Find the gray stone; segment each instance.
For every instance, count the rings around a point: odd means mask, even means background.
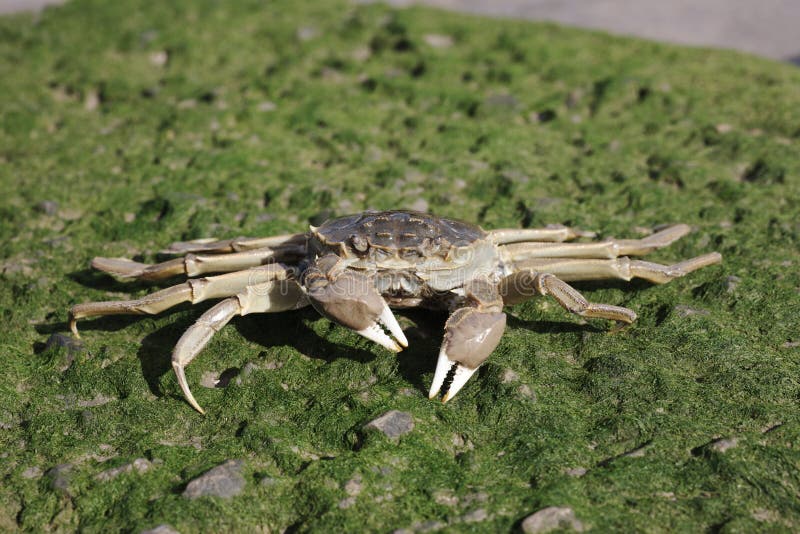
[[[21,474],[21,476],[26,479],[39,478],[42,474],[41,468],[35,466],[25,469]]]
[[[732,438],[725,438],[716,440],[711,443],[710,446],[711,449],[717,452],[723,453],[730,449],[734,448],[738,446],[738,439],[734,437]]]
[[[152,467],[152,463],[144,458],[137,458],[132,462],[113,468],[103,471],[95,476],[96,480],[105,482],[113,479],[124,473],[129,473],[135,471],[139,473],[142,473],[148,470]]]
[[[565,473],[570,476],[575,477],[579,477],[583,476],[587,473],[587,469],[582,467],[577,467],[575,468],[571,468],[566,470]]]
[[[494,110],[506,110],[510,111],[514,110],[519,106],[519,102],[513,95],[505,93],[501,93],[499,94],[493,94],[486,97],[484,102],[487,108]]]
[[[207,496],[212,496],[226,498],[230,498],[242,492],[245,485],[245,480],[241,472],[243,465],[243,460],[229,460],[224,463],[211,469],[202,475],[189,482],[183,493],[184,497],[192,499]]]
[[[83,345],[77,340],[67,335],[57,333],[53,333],[46,339],[44,350],[47,351],[54,349],[64,349],[65,353],[65,358],[63,363],[60,368],[61,371],[68,369],[71,364],[79,353],[83,351]]]
[[[36,210],[43,214],[50,215],[55,215],[58,211],[59,205],[57,202],[49,200],[39,202],[36,206]]]
[[[469,523],[485,521],[488,517],[488,513],[483,508],[479,508],[470,512],[469,512],[462,517],[463,521]]]
[[[150,529],[142,532],[139,534],[179,534],[181,533],[170,526],[166,524],[162,524]]]
[[[93,399],[85,400],[78,400],[76,404],[80,407],[94,407],[103,405],[118,399],[115,397],[108,397],[102,394],[97,394]]]
[[[726,278],[726,291],[730,293],[735,292],[738,286],[741,282],[741,278],[735,275],[731,275]]]
[[[72,464],[64,463],[55,466],[47,471],[45,474],[50,480],[50,486],[52,489],[60,491],[66,494],[70,494],[69,488],[70,478],[70,472],[73,468]]]
[[[567,507],[557,507],[553,506],[542,509],[524,519],[521,526],[523,531],[527,534],[543,533],[552,531],[558,529],[571,529],[578,532],[582,532],[584,528],[583,524],[577,519],[572,509]]]
[[[383,433],[388,437],[392,438],[396,438],[412,431],[414,427],[413,417],[408,413],[395,410],[391,410],[370,422],[365,425],[364,429],[376,429]]]
[[[452,46],[454,42],[452,37],[448,35],[440,34],[426,34],[423,38],[426,44],[434,48],[448,48]]]
[[[709,315],[710,312],[708,310],[692,308],[692,307],[685,305],[676,305],[673,310],[679,317],[684,318],[697,315],[704,316]]]

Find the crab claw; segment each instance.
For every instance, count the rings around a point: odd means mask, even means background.
[[[344,270],[337,271],[335,265],[326,265],[327,256],[307,271],[305,284],[309,300],[315,309],[324,316],[346,327],[392,351],[397,352],[408,346],[408,342],[394,315],[369,278],[361,273]]]
[[[429,395],[431,399],[443,393],[442,402],[446,402],[454,397],[495,349],[499,342],[506,324],[506,315],[501,312],[482,311],[474,308],[461,308],[452,314],[445,327],[445,337],[440,352]]]

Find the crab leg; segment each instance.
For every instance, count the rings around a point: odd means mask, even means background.
[[[502,311],[503,302],[498,292],[496,285],[485,279],[474,279],[465,286],[466,305],[455,310],[449,318],[445,326],[445,333],[429,395],[431,399],[443,392],[442,402],[446,402],[455,396],[493,351],[497,346],[505,328],[506,316]],[[449,386],[446,382],[450,378]]]
[[[183,302],[197,303],[204,300],[232,296],[250,286],[256,287],[277,280],[289,280],[293,275],[293,271],[277,264],[271,264],[266,266],[217,276],[189,280],[183,283],[147,295],[139,299],[118,301],[93,302],[74,305],[69,312],[69,325],[73,333],[78,337],[77,320],[82,318],[95,316],[125,314],[141,315],[146,314],[154,315]]]
[[[241,237],[224,240],[217,240],[213,238],[200,239],[189,241],[172,243],[164,252],[171,254],[180,254],[201,252],[214,254],[246,251],[265,248],[275,248],[285,246],[305,246],[308,236],[304,233],[258,238]]]
[[[214,335],[219,331],[235,316],[256,313],[276,312],[300,308],[308,304],[304,291],[295,280],[276,279],[248,286],[241,292],[218,303],[207,311],[184,333],[175,346],[172,356],[172,365],[181,389],[190,405],[202,414],[205,413],[192,394],[186,378],[184,369],[202,350]]]
[[[495,243],[499,245],[512,243],[532,241],[559,242],[567,241],[579,237],[595,237],[595,232],[578,230],[562,225],[549,225],[545,228],[521,229],[500,229],[489,231],[489,237]]]
[[[538,273],[534,271],[521,271],[505,278],[500,282],[499,290],[503,297],[505,304],[515,304],[529,299],[536,294],[552,296],[563,307],[568,311],[582,317],[607,319],[629,324],[636,320],[636,313],[629,309],[617,306],[590,302],[579,292],[571,286],[551,273]]]
[[[664,265],[647,261],[635,260],[625,257],[607,260],[603,259],[572,259],[550,258],[533,259],[515,262],[511,266],[514,271],[531,271],[551,273],[565,281],[580,281],[618,279],[629,281],[634,278],[640,278],[655,283],[661,284],[707,266],[720,263],[722,258],[719,253],[714,252],[693,258],[671,265]]]
[[[152,281],[157,281],[180,275],[195,276],[205,273],[216,272],[228,272],[237,271],[254,267],[275,261],[286,262],[296,261],[304,256],[306,251],[304,244],[290,244],[267,248],[263,248],[231,253],[209,254],[199,254],[189,253],[182,257],[155,264],[145,264],[122,258],[109,258],[97,257],[92,260],[91,267],[121,277]]]
[[[517,261],[535,258],[615,258],[622,256],[647,254],[655,250],[669,245],[690,232],[690,226],[683,224],[668,227],[643,239],[610,239],[602,242],[586,243],[521,243],[508,245],[500,247],[500,254],[504,261]]]

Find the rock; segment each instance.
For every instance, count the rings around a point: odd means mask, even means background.
[[[587,469],[582,467],[577,467],[575,468],[571,468],[566,470],[565,473],[570,476],[575,477],[579,477],[583,476],[587,473]]]
[[[46,200],[38,203],[35,208],[38,212],[48,215],[55,215],[58,211],[59,205],[56,201]]]
[[[79,354],[83,350],[83,346],[78,340],[66,335],[58,333],[53,333],[48,338],[45,344],[44,350],[47,351],[57,348],[63,348],[65,351],[65,358],[63,363],[59,368],[62,372],[69,368],[78,353]]]
[[[142,473],[148,470],[152,467],[152,463],[144,458],[137,458],[132,462],[113,468],[104,471],[94,476],[95,480],[101,481],[103,482],[111,480],[124,473],[128,473],[134,471]]]
[[[450,490],[440,490],[433,493],[434,500],[437,504],[447,506],[453,507],[457,505],[460,499]]]
[[[735,438],[726,438],[720,439],[713,441],[710,445],[710,449],[719,453],[723,453],[730,449],[734,448],[738,446],[738,439],[734,437]]]
[[[576,518],[573,509],[566,507],[559,507],[551,506],[543,509],[525,518],[522,523],[522,531],[527,534],[542,533],[549,532],[558,529],[571,529],[578,532],[582,532],[584,528],[583,524]]]
[[[41,468],[35,466],[25,469],[21,474],[21,476],[26,479],[39,478],[42,474]]]
[[[50,487],[55,490],[57,490],[69,495],[70,472],[73,468],[72,464],[64,463],[55,466],[47,471],[45,474],[50,480]]]
[[[691,308],[691,307],[684,305],[677,305],[672,309],[679,317],[684,318],[697,315],[706,316],[704,315],[709,315],[709,311],[702,309]]]
[[[149,60],[152,65],[159,67],[163,67],[168,63],[169,57],[169,53],[164,50],[152,52],[149,56]]]
[[[515,382],[519,380],[518,374],[511,369],[505,369],[505,370],[501,379],[503,383],[508,383]]]
[[[363,488],[362,479],[361,474],[357,474],[347,482],[344,487],[345,492],[350,496],[356,496],[360,494]]]
[[[108,397],[102,394],[97,394],[93,399],[87,400],[78,400],[76,404],[79,407],[94,407],[103,405],[113,401],[117,400],[117,397]]]
[[[514,110],[519,106],[519,102],[513,95],[505,93],[503,93],[489,95],[484,102],[487,108],[494,110],[506,110],[510,111]]]
[[[166,524],[162,524],[150,529],[142,532],[139,534],[181,534],[177,530]]]
[[[469,512],[462,517],[463,521],[468,523],[479,522],[486,520],[488,518],[488,514],[483,508],[479,508],[470,512]]]
[[[434,48],[448,48],[452,46],[454,42],[452,37],[448,35],[438,34],[426,34],[423,38],[426,44]]]
[[[741,281],[740,277],[733,275],[731,275],[726,278],[726,292],[730,293],[734,292],[737,288]]]
[[[242,468],[244,464],[242,460],[229,460],[224,463],[211,469],[202,475],[189,482],[183,493],[184,497],[192,499],[207,496],[212,496],[224,498],[230,498],[241,493],[245,485],[245,480],[241,473]]]
[[[414,427],[413,417],[408,413],[395,410],[391,410],[368,423],[363,427],[366,429],[376,429],[383,433],[388,437],[392,438],[396,438],[412,431]]]

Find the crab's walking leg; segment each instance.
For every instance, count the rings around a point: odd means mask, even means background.
[[[619,279],[628,281],[634,278],[640,278],[658,284],[665,283],[704,267],[716,264],[721,262],[722,256],[715,252],[693,258],[671,265],[664,265],[647,261],[635,260],[625,257],[607,260],[599,259],[578,259],[544,258],[512,262],[511,267],[514,271],[525,271],[529,270],[552,273],[561,279],[567,281],[581,281],[615,279]]]
[[[440,394],[444,388],[442,401],[445,402],[454,397],[498,345],[506,324],[506,316],[502,311],[503,303],[496,285],[485,279],[475,279],[465,285],[466,302],[464,307],[456,309],[449,318],[445,326],[445,333],[429,395],[431,399]],[[445,381],[451,379],[448,387]]]
[[[580,237],[595,237],[595,232],[580,230],[561,225],[550,225],[545,228],[519,229],[499,229],[490,231],[489,236],[492,241],[499,245],[514,243],[531,241],[552,242],[561,242],[570,240]]]
[[[499,285],[499,290],[502,295],[505,304],[514,304],[529,299],[536,294],[552,296],[563,307],[568,311],[582,317],[607,319],[628,324],[633,322],[636,318],[636,313],[627,308],[612,305],[589,302],[582,294],[562,280],[550,273],[540,273],[533,271],[521,271],[504,278]]]
[[[205,413],[192,394],[186,378],[184,369],[202,350],[214,335],[220,330],[235,316],[256,313],[276,312],[299,308],[308,304],[305,294],[296,280],[276,279],[248,286],[241,292],[218,303],[203,314],[182,336],[174,348],[172,356],[172,364],[182,391],[190,405],[201,413]]]
[[[246,287],[270,282],[274,280],[291,278],[294,274],[291,269],[275,264],[212,277],[193,279],[134,300],[95,302],[79,304],[72,307],[69,313],[69,326],[73,333],[78,337],[77,320],[86,317],[123,314],[156,314],[183,302],[197,303],[203,300],[226,297],[237,294]]]
[[[213,272],[229,272],[242,270],[274,262],[293,262],[303,257],[306,253],[305,244],[290,244],[267,248],[263,248],[231,253],[209,254],[198,254],[190,253],[178,258],[155,264],[145,264],[122,258],[111,258],[97,257],[92,260],[91,267],[121,277],[152,281],[161,280],[180,275],[185,275],[190,277]]]
[[[645,255],[657,249],[667,246],[691,231],[689,225],[679,224],[667,228],[642,239],[611,239],[600,242],[588,243],[519,243],[507,245],[500,247],[500,253],[502,258],[507,261],[517,261],[535,258],[614,258],[631,255]]]
[[[225,253],[245,251],[266,248],[274,248],[292,246],[306,246],[307,234],[301,233],[259,238],[251,238],[241,237],[224,240],[217,240],[213,238],[201,239],[183,242],[174,242],[163,252],[171,254],[201,253]]]

